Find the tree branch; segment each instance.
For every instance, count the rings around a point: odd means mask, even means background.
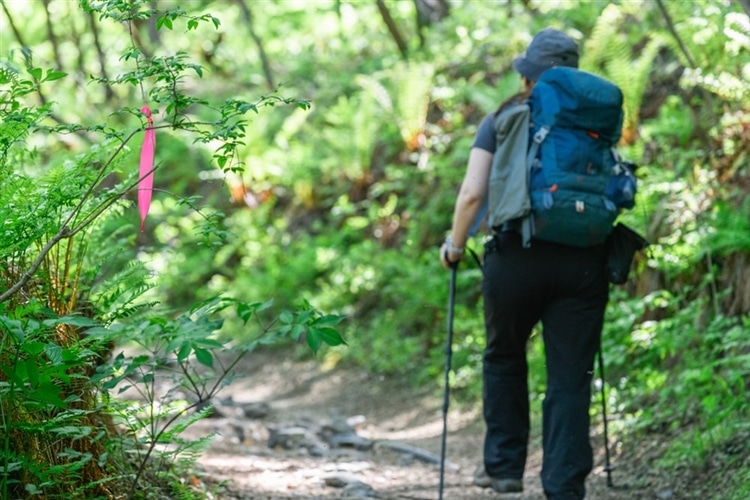
[[[271,69],[270,62],[264,49],[262,41],[255,31],[253,23],[253,16],[248,6],[244,0],[236,0],[237,5],[240,7],[250,35],[253,39],[258,49],[259,56],[261,61],[266,83],[271,90],[275,88],[274,80]]]
[[[100,70],[101,77],[107,81],[109,80],[107,72],[106,61],[106,56],[102,48],[99,37],[99,31],[93,11],[88,13],[88,18],[89,26],[93,35],[95,49],[96,49]],[[114,93],[110,85],[105,85],[105,99],[108,103],[114,97]]]
[[[69,225],[82,208],[84,203],[97,185],[103,174],[100,173],[75,207],[70,212],[56,234],[52,236],[44,246],[29,268],[14,285],[0,295],[0,304],[9,299],[19,291],[29,282],[54,246],[62,240],[70,237],[79,232],[85,227],[80,224],[73,230],[70,229]],[[134,131],[130,135],[117,149],[108,160],[104,167],[112,162],[122,150],[128,142],[138,131]],[[100,169],[103,172],[105,168]]]
[[[404,60],[408,60],[408,46],[385,3],[384,0],[376,0],[377,6],[382,18],[386,25]]]
[[[123,139],[121,143],[107,160],[101,168],[99,173],[73,209],[69,211],[59,230],[50,239],[44,246],[29,268],[18,281],[0,295],[0,303],[5,302],[21,290],[31,279],[55,245],[61,241],[71,237],[83,230],[116,201],[138,186],[141,180],[159,168],[159,166],[155,166],[138,179],[118,193],[105,200],[81,221],[70,227],[74,220],[80,213],[85,203],[90,197],[102,179],[107,168],[117,157],[135,134],[143,131],[145,129],[138,129],[133,131]],[[177,128],[173,123],[154,127],[154,129],[171,128]],[[207,122],[194,122],[190,126],[211,125]]]
[[[420,47],[424,47],[425,40],[424,33],[424,29],[431,25],[436,23],[447,17],[450,11],[450,7],[446,0],[413,0],[416,12],[416,21],[417,31],[420,43]]]
[[[7,18],[12,31],[13,31],[15,38],[24,50],[28,47],[23,39],[21,34],[17,28],[4,0],[0,0],[0,5],[2,5],[5,14]]]
[[[60,56],[58,43],[57,38],[54,32],[50,13],[49,8],[49,0],[43,0],[45,14],[46,16],[46,24],[47,34],[50,41],[52,45],[53,54],[55,62],[57,65],[57,69],[61,71],[63,70],[62,62]]]
[[[678,44],[681,51],[686,58],[692,69],[698,68],[695,61],[677,32],[673,21],[662,0],[657,0],[658,6],[664,17],[670,32]]]

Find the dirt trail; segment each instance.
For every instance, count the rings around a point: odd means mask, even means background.
[[[416,388],[405,382],[340,368],[326,370],[320,362],[309,358],[293,361],[288,353],[276,351],[250,355],[242,368],[247,374],[222,391],[220,398],[232,399],[218,406],[220,417],[203,420],[189,430],[194,436],[216,431],[220,434],[200,459],[201,477],[209,483],[227,481],[216,498],[229,499],[334,499],[339,498],[438,499],[439,466],[427,459],[439,460],[442,428],[442,396],[440,387]],[[481,457],[483,426],[479,414],[452,406],[448,417],[447,460],[443,497],[447,500],[498,498],[544,500],[539,477],[541,454],[537,443],[531,444],[522,494],[500,495],[471,485],[471,476]],[[607,488],[602,456],[596,456],[596,469],[587,482],[588,498],[595,500],[658,498],[654,493],[632,489],[625,491]],[[321,431],[343,423],[364,441],[346,442],[335,447],[318,439]],[[260,418],[249,418],[237,409],[249,406],[260,410]],[[394,443],[427,456],[423,457],[391,448]],[[272,434],[277,445],[268,447]],[[595,447],[602,438],[593,437]],[[618,481],[627,479],[617,474]]]

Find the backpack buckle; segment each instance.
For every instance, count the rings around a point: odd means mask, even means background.
[[[549,128],[547,127],[541,127],[540,130],[535,133],[533,137],[533,141],[538,144],[541,144],[549,133]]]

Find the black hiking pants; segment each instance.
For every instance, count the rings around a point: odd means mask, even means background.
[[[483,413],[487,428],[484,451],[485,468],[491,477],[503,479],[521,479],[524,473],[529,432],[529,401],[527,375],[526,345],[534,326],[541,320],[543,330],[547,375],[547,388],[543,405],[543,460],[541,478],[547,499],[582,499],[585,495],[585,480],[594,465],[589,437],[589,411],[594,362],[599,347],[609,287],[604,273],[604,246],[578,248],[533,240],[530,248],[522,248],[520,235],[505,231],[486,243],[483,288],[485,322],[487,337],[483,368]]]

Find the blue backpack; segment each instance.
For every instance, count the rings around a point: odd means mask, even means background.
[[[531,207],[531,213],[521,220],[521,229],[525,246],[530,245],[532,238],[580,247],[586,247],[602,243],[606,240],[621,209],[631,209],[634,205],[636,182],[632,172],[618,155],[615,146],[620,138],[623,118],[622,93],[616,85],[598,76],[581,70],[564,67],[556,67],[545,71],[535,85],[528,103],[532,127],[527,159],[527,178]]]

